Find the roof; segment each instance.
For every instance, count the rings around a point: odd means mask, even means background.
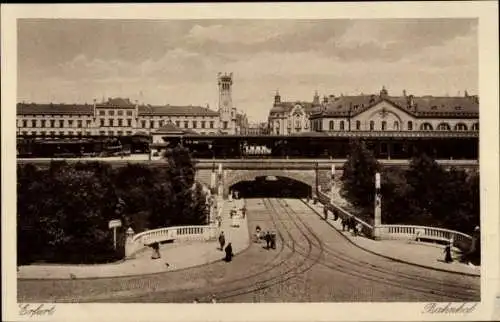
[[[135,107],[135,103],[131,102],[129,98],[123,98],[117,97],[115,98],[108,98],[108,101],[101,103],[96,104],[96,106],[101,107],[111,106],[114,107]]]
[[[294,101],[296,102],[282,102],[275,104],[274,105],[271,110],[270,113],[276,113],[289,112],[297,105],[301,105],[304,109],[307,114],[311,113],[314,109],[320,107],[320,105],[315,105],[314,106],[312,102],[298,101]]]
[[[53,115],[63,114],[68,115],[93,115],[93,106],[89,104],[53,104],[51,103],[47,104],[25,103],[17,103],[17,114],[20,115],[40,114]]]
[[[351,109],[351,116],[355,116],[384,101],[389,103],[416,117],[478,117],[479,113],[479,101],[477,96],[451,97],[421,96],[423,97],[405,96],[390,96],[368,95],[360,95],[358,96],[344,96],[336,97],[323,106],[322,110],[314,113],[313,118],[328,116],[348,116]]]
[[[153,133],[158,134],[186,134],[197,135],[198,133],[192,130],[188,129],[182,129],[178,127],[171,122],[167,122],[166,124],[159,128]]]
[[[170,105],[162,106],[157,106],[147,105],[145,106],[139,106],[139,115],[173,115],[206,116],[219,116],[219,113],[208,108],[199,106],[174,106]]]

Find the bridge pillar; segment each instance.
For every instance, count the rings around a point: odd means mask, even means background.
[[[375,201],[374,218],[374,222],[373,235],[374,239],[379,240],[381,239],[381,220],[381,193],[380,189],[381,187],[380,177],[380,173],[376,173],[375,176]]]
[[[134,244],[132,240],[134,235],[134,232],[132,228],[130,227],[129,227],[126,232],[125,252],[125,258],[128,259],[132,258],[133,252],[135,251],[134,246]]]

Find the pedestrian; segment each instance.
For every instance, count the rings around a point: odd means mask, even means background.
[[[271,247],[272,249],[276,249],[276,234],[273,230],[273,233],[272,231],[270,235]]]
[[[211,297],[211,303],[216,304],[217,302],[216,296],[213,294]]]
[[[323,209],[324,217],[325,222],[328,218],[328,208],[327,210],[326,205]]]
[[[193,302],[194,304],[198,304],[199,303],[199,299],[197,298],[195,298]]]
[[[229,242],[225,249],[225,260],[226,262],[230,262],[231,261],[233,256],[234,256],[232,249],[232,246],[230,242]]]
[[[244,205],[242,209],[241,208],[242,214],[242,218],[244,219],[246,215],[246,208]]]
[[[346,220],[343,218],[341,218],[342,231],[345,231],[346,224]]]
[[[268,249],[270,248],[271,238],[270,233],[268,230],[265,235],[266,247]]]
[[[155,242],[151,244],[151,247],[153,251],[151,259],[157,259],[161,258],[161,256],[159,250],[159,243],[157,242]]]
[[[451,243],[446,246],[444,251],[445,255],[445,259],[443,260],[447,263],[449,263],[453,262],[452,256],[451,253],[451,249],[452,245]]]
[[[225,242],[225,236],[223,231],[221,231],[221,232],[218,239],[219,240],[220,248],[221,252],[224,248]]]
[[[362,231],[362,227],[361,223],[358,222],[356,226],[356,233],[359,235]]]

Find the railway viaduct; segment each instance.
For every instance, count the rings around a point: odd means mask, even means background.
[[[317,191],[318,187],[329,188],[331,184],[331,169],[334,164],[336,172],[335,180],[339,181],[341,177],[345,160],[341,159],[319,159],[317,160],[308,159],[195,159],[196,175],[196,180],[206,186],[210,187],[212,175],[214,172],[217,184],[222,182],[224,195],[227,195],[231,186],[242,181],[253,181],[256,177],[265,176],[286,177],[306,184],[311,187],[313,192]],[[448,168],[455,167],[473,171],[478,171],[480,163],[476,160],[438,160],[437,162]],[[142,164],[154,167],[163,167],[168,164],[161,160],[136,160],[132,161],[122,160],[101,160],[109,163],[114,167],[124,166],[130,163]],[[392,167],[406,168],[409,164],[409,160],[378,160],[383,166]],[[25,159],[23,160],[18,160],[18,164],[29,163],[42,167],[48,167],[51,160]],[[97,160],[74,159],[65,161],[69,162],[90,161],[96,161]]]

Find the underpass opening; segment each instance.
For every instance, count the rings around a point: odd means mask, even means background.
[[[238,191],[239,196],[246,198],[309,198],[312,194],[312,188],[307,184],[297,180],[286,177],[276,176],[259,176],[254,178],[254,180],[248,180],[240,181],[230,186],[230,191]]]

